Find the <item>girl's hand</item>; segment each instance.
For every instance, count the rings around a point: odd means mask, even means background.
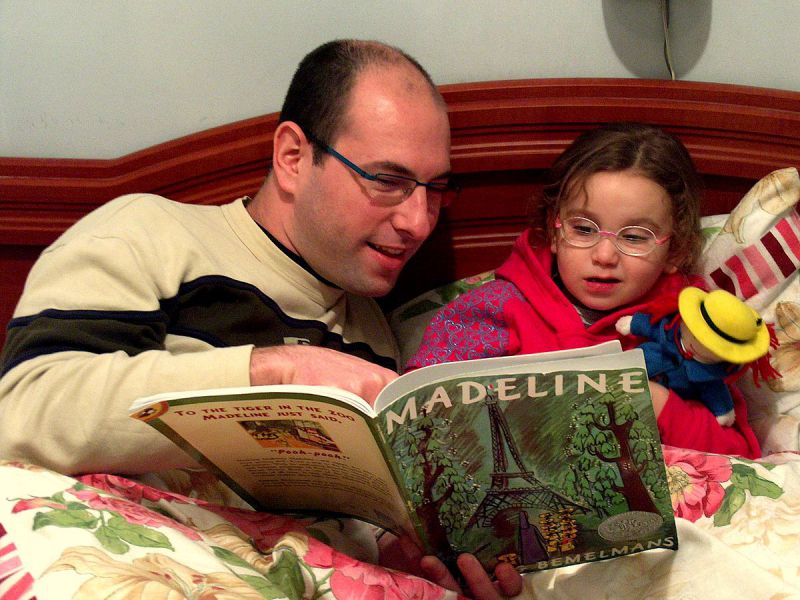
[[[648,381],[649,385],[651,398],[656,418],[658,418],[668,399],[670,391],[661,384],[652,381]]]

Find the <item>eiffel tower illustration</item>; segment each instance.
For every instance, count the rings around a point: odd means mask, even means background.
[[[510,509],[516,509],[522,513],[527,508],[556,511],[565,508],[570,508],[584,513],[587,508],[576,503],[543,484],[533,471],[528,470],[524,464],[518,447],[512,435],[504,414],[499,409],[496,397],[490,393],[485,402],[489,415],[494,469],[491,475],[491,486],[475,512],[467,523],[467,527],[477,525],[483,527],[491,526],[493,518],[500,512]],[[509,452],[516,466],[517,471],[510,471],[508,464]],[[513,480],[523,480],[527,485],[512,487]]]

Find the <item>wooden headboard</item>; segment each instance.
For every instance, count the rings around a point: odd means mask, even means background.
[[[578,133],[611,120],[637,120],[656,124],[679,136],[691,152],[707,186],[703,214],[727,213],[756,180],[776,168],[800,165],[800,93],[733,85],[632,79],[543,79],[487,82],[441,86],[449,107],[452,130],[452,165],[465,187],[460,200],[443,214],[435,233],[410,263],[394,293],[385,302],[390,306],[439,284],[494,267],[507,255],[512,240],[526,223],[529,201],[541,184],[543,172]],[[28,271],[41,250],[74,221],[109,199],[128,192],[153,192],[185,202],[207,204],[222,203],[257,190],[267,172],[277,114],[269,114],[193,134],[118,158],[107,160],[0,158],[0,325],[8,322]]]

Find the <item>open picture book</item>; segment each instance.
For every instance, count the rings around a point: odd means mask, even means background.
[[[618,341],[587,348],[531,355],[483,359],[431,366],[407,373],[386,386],[372,406],[355,395],[339,389],[316,386],[278,385],[162,394],[138,400],[130,407],[130,415],[156,428],[220,478],[252,506],[261,510],[344,515],[364,520],[415,540],[428,551],[449,562],[460,552],[474,552],[489,570],[499,561],[510,562],[523,572],[605,559],[656,548],[677,549],[678,543],[663,459],[641,350],[621,351]]]

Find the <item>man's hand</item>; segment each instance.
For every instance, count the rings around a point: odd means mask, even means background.
[[[421,551],[410,539],[403,537],[399,538],[387,532],[379,539],[380,563],[384,566],[404,571],[423,577],[440,586],[464,594],[455,578],[441,561],[433,556],[423,556]],[[512,597],[521,593],[523,584],[521,576],[511,564],[500,563],[494,570],[495,581],[493,582],[476,557],[470,554],[461,554],[457,560],[457,565],[467,586],[470,597],[476,600],[499,600]]]
[[[476,600],[499,600],[512,597],[522,593],[522,577],[513,566],[507,563],[499,563],[493,572],[497,581],[492,582],[488,575],[476,557],[470,554],[461,554],[457,560],[458,567],[469,589],[470,597]],[[441,586],[464,594],[453,576],[438,558],[431,556],[424,556],[420,563],[422,569],[428,579]]]
[[[250,385],[285,384],[324,385],[337,387],[353,392],[371,404],[379,392],[390,382],[398,377],[397,373],[359,358],[331,349],[305,345],[288,345],[254,349],[251,355],[250,370]]]

